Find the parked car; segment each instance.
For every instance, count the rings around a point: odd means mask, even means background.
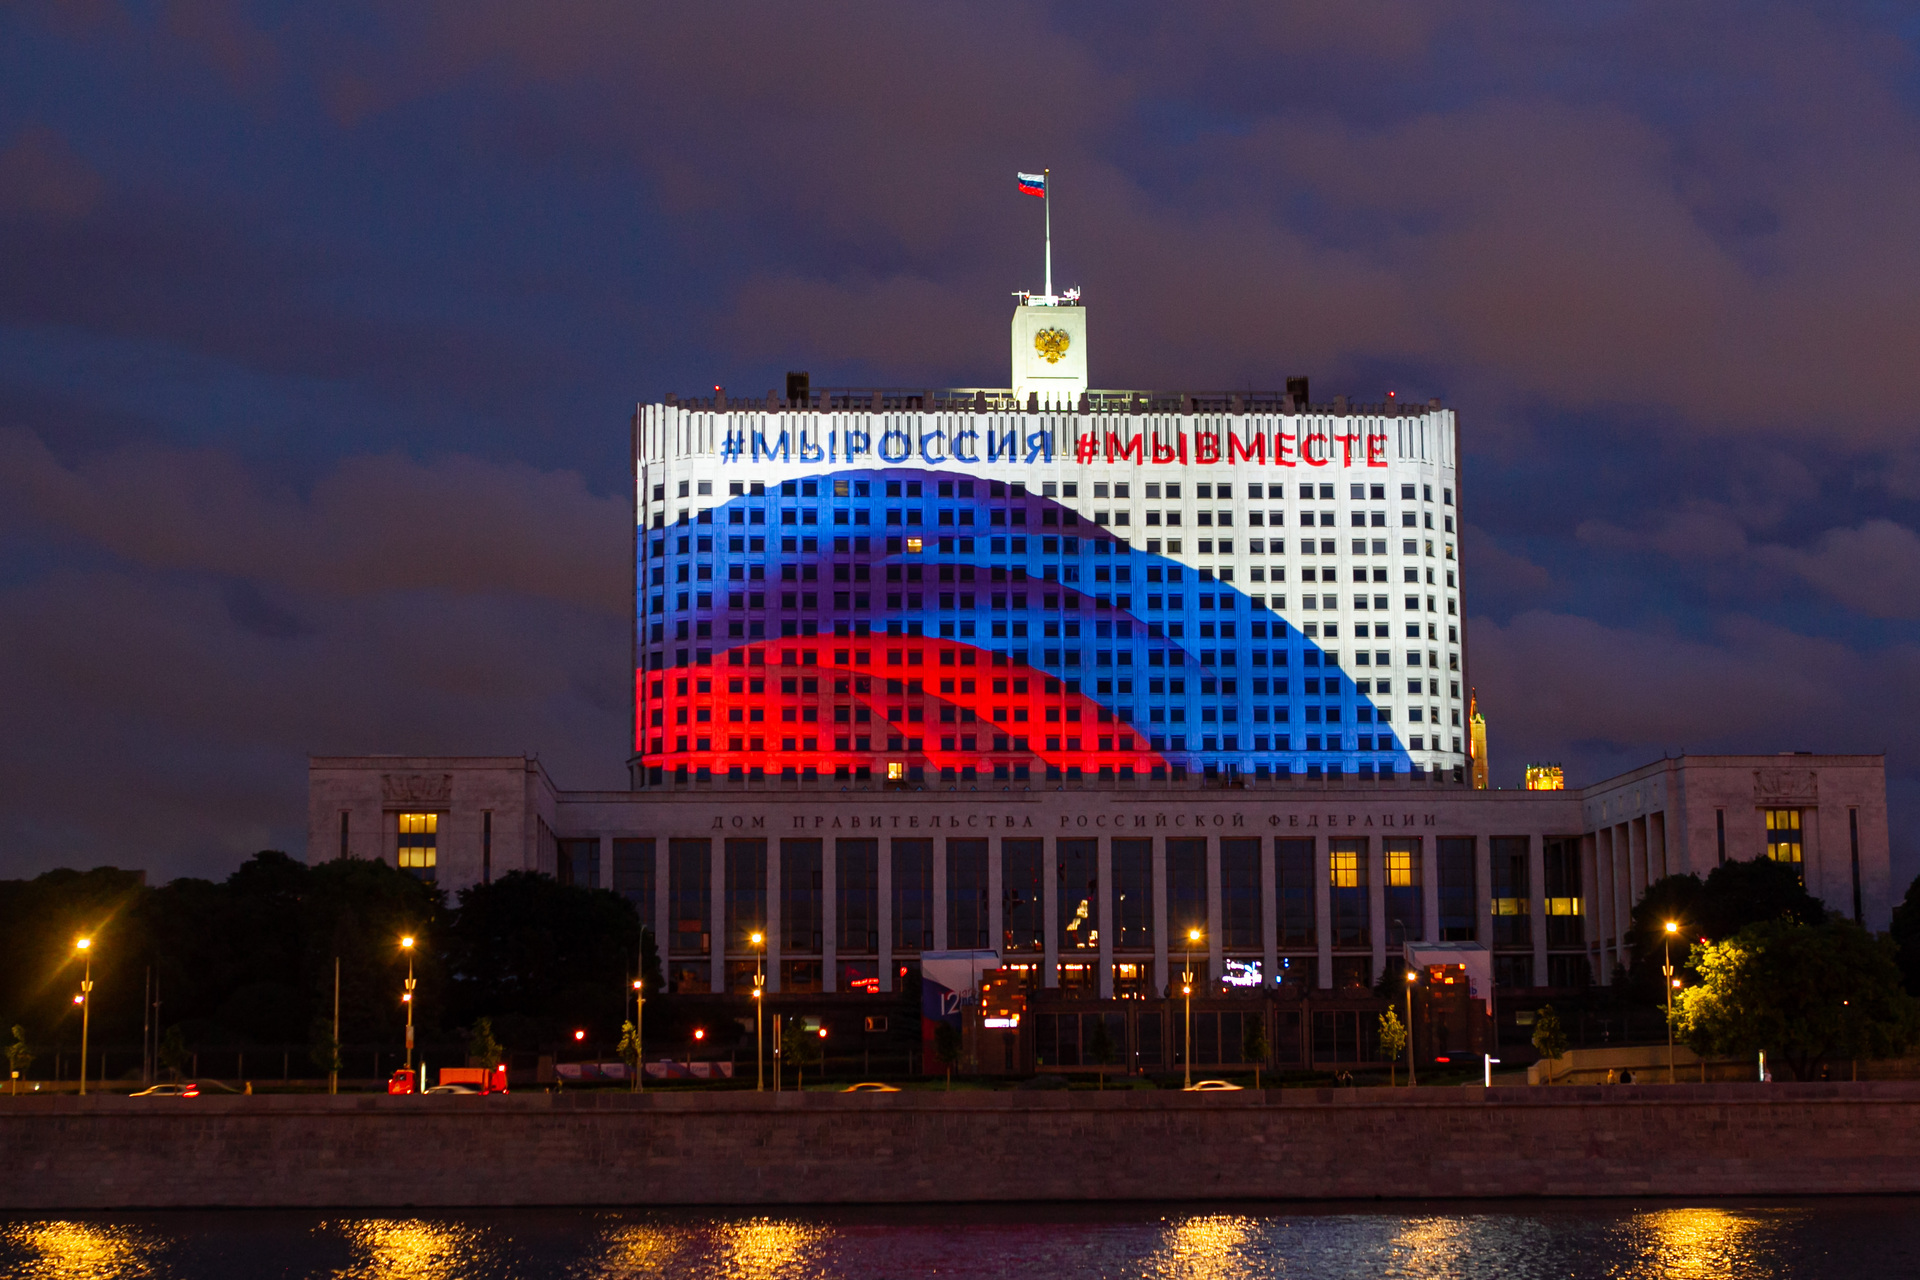
[[[900,1091],[898,1087],[880,1082],[861,1082],[848,1087],[842,1092],[853,1093],[887,1093]]]
[[[1184,1091],[1199,1092],[1232,1091],[1241,1091],[1243,1087],[1223,1080],[1214,1079],[1198,1081],[1186,1087]]]

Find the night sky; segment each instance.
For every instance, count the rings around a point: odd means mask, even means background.
[[[1575,786],[1680,750],[1887,752],[1898,886],[1920,871],[1920,395],[1920,19],[1913,4],[652,5],[633,2],[313,6],[72,0],[0,7],[0,876],[103,863],[216,877],[262,846],[303,852],[307,753],[538,753],[564,787],[624,786],[629,605],[628,421],[635,401],[714,387],[758,397],[800,368],[818,384],[1003,386],[1012,290],[1040,288],[1040,203],[1015,192],[1015,170],[1053,169],[1056,284],[1084,287],[1097,387],[1266,390],[1308,373],[1316,399],[1440,396],[1462,413],[1469,639],[1499,786],[1535,759],[1563,762]]]

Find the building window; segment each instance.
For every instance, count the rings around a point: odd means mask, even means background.
[[[1098,952],[1097,886],[1098,841],[1094,839],[1063,839],[1056,842],[1057,914],[1057,953],[1064,958],[1071,952]]]
[[[1797,809],[1770,809],[1765,811],[1765,821],[1767,841],[1767,856],[1775,861],[1793,864],[1798,871],[1803,861],[1802,830],[1802,811]]]
[[[1112,843],[1112,873],[1114,882],[1115,950],[1147,951],[1153,947],[1153,913],[1152,841],[1148,839],[1115,839]]]
[[[1440,838],[1437,843],[1438,898],[1440,941],[1477,941],[1478,910],[1474,837]]]
[[[640,839],[617,839],[612,842],[612,889],[633,904],[643,930],[651,932],[655,923],[656,881],[655,842],[652,838]]]
[[[957,949],[984,949],[989,945],[988,882],[988,841],[983,838],[949,839],[947,846],[947,874],[948,946]]]
[[[437,878],[437,834],[439,813],[402,813],[397,815],[398,851],[398,866],[422,880],[431,882]]]
[[[1491,837],[1490,844],[1494,946],[1531,946],[1530,912],[1529,837]]]
[[[1256,839],[1223,839],[1221,843],[1221,878],[1223,945],[1229,949],[1252,950],[1262,947],[1263,924],[1260,879],[1260,840]]]
[[[915,953],[932,948],[933,896],[933,840],[926,838],[895,838],[892,842],[893,947],[896,953]]]
[[[1424,894],[1421,846],[1418,838],[1393,838],[1382,842],[1386,876],[1385,905],[1389,944],[1395,941],[1395,921],[1401,926],[1401,941],[1424,941]]]
[[[879,846],[878,839],[857,838],[836,840],[836,946],[842,956],[877,954],[879,930],[878,868]],[[854,977],[864,981],[864,970]]]
[[[792,838],[781,840],[781,875],[783,953],[818,956],[823,950],[823,845],[820,839]],[[789,987],[786,970],[783,966],[782,989],[818,991],[820,981],[820,962],[812,961],[810,967],[812,987]]]
[[[710,951],[711,892],[711,841],[704,839],[672,839],[669,843],[669,947],[672,954],[705,955]],[[693,986],[689,990],[708,990],[706,986]],[[675,991],[683,989],[675,977]],[[689,982],[705,980],[689,978]]]
[[[1278,943],[1283,946],[1312,946],[1316,936],[1316,914],[1313,897],[1313,872],[1314,842],[1310,839],[1278,839],[1275,846]]]
[[[1331,910],[1334,946],[1353,947],[1370,945],[1369,908],[1369,881],[1367,863],[1367,843],[1364,839],[1334,840],[1330,844],[1330,867]]]
[[[556,878],[561,884],[592,888],[599,888],[599,842],[597,838],[558,840],[556,847]]]
[[[1205,838],[1193,839],[1170,839],[1166,841],[1166,866],[1168,901],[1169,948],[1176,951],[1187,949],[1190,930],[1200,930],[1203,951],[1208,926],[1207,843]]]
[[[1551,947],[1568,947],[1584,945],[1582,887],[1578,837],[1547,838],[1543,851],[1547,944]],[[1571,983],[1553,983],[1549,985],[1576,985]]]
[[[1002,840],[1003,866],[1003,887],[1002,922],[1005,950],[1037,953],[1043,949],[1043,842],[1038,839],[1020,838]]]
[[[764,953],[767,913],[767,843],[765,839],[731,838],[726,840],[724,848],[726,951],[732,955],[752,957]],[[730,973],[729,989],[751,992],[755,966],[749,962],[740,972]],[[758,948],[751,942],[754,933],[761,933],[762,943]]]

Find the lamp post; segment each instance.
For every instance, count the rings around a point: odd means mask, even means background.
[[[1405,973],[1407,1010],[1407,1050],[1409,1061],[1409,1087],[1417,1087],[1416,1064],[1414,1045],[1413,1018],[1413,998],[1414,986],[1417,980],[1417,971],[1408,968]]]
[[[1191,1001],[1194,976],[1191,967],[1191,951],[1201,938],[1201,931],[1197,927],[1188,929],[1183,978],[1183,995],[1185,999],[1185,1037],[1183,1043],[1183,1062],[1185,1070],[1184,1086],[1190,1088],[1192,1084],[1192,1014]]]
[[[83,956],[84,972],[81,987],[81,1004],[83,1013],[82,1050],[80,1058],[79,1086],[78,1091],[80,1096],[85,1096],[88,1052],[88,1040],[92,984],[90,976],[91,952],[91,940],[88,936],[76,939],[75,948]]]
[[[644,1057],[642,1024],[644,1005],[643,980],[637,977],[632,983],[635,1001],[634,1046],[635,1060],[634,1092],[644,1091]]]
[[[400,946],[407,955],[408,971],[403,996],[407,1016],[405,1041],[406,1045],[405,1065],[410,1073],[413,1068],[413,1056],[415,1045],[414,1016],[414,994],[416,987],[413,964],[414,936],[408,935],[400,938]],[[421,1091],[415,1087],[414,1092]]]
[[[1664,923],[1664,940],[1665,956],[1662,970],[1666,995],[1669,1083],[1675,1083],[1675,1071],[1672,1014],[1673,968],[1671,962],[1671,942],[1679,927],[1677,921],[1669,920]]]
[[[756,930],[749,937],[756,954],[756,970],[752,995],[755,1009],[756,1053],[756,1092],[764,1091],[764,1029],[763,1025],[764,1003],[763,995],[765,979],[764,970],[765,934]]]

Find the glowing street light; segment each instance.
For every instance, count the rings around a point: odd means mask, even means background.
[[[1187,945],[1182,989],[1185,1002],[1185,1033],[1183,1059],[1185,1070],[1185,1087],[1192,1087],[1192,1015],[1191,1000],[1194,977],[1191,967],[1191,953],[1194,946],[1202,939],[1200,928],[1192,927],[1187,932]]]
[[[1407,1050],[1409,1062],[1409,1087],[1417,1086],[1415,1061],[1413,1022],[1413,1000],[1414,986],[1418,978],[1418,972],[1409,968],[1405,973],[1407,1009]]]
[[[1672,1015],[1672,992],[1676,985],[1671,958],[1671,942],[1679,927],[1677,921],[1669,920],[1664,923],[1664,938],[1665,958],[1663,966],[1663,975],[1665,979],[1668,1047],[1669,1083],[1675,1083],[1674,1041]]]
[[[81,937],[75,940],[75,949],[83,956],[84,970],[81,992],[75,1001],[82,1006],[83,1025],[79,1080],[79,1095],[84,1096],[86,1092],[86,1079],[90,1014],[90,998],[93,985],[90,976],[91,952],[91,938]]]
[[[749,940],[756,952],[756,970],[752,995],[754,1000],[756,1039],[756,1092],[764,1091],[764,1007],[763,992],[765,980],[764,970],[765,936],[762,931],[753,931]]]
[[[400,938],[400,946],[407,956],[408,966],[408,975],[405,981],[403,1000],[407,1013],[406,1036],[406,1067],[410,1073],[413,1068],[413,1057],[415,1045],[414,1014],[414,994],[416,987],[413,963],[413,956],[416,939],[411,935],[405,935]]]

